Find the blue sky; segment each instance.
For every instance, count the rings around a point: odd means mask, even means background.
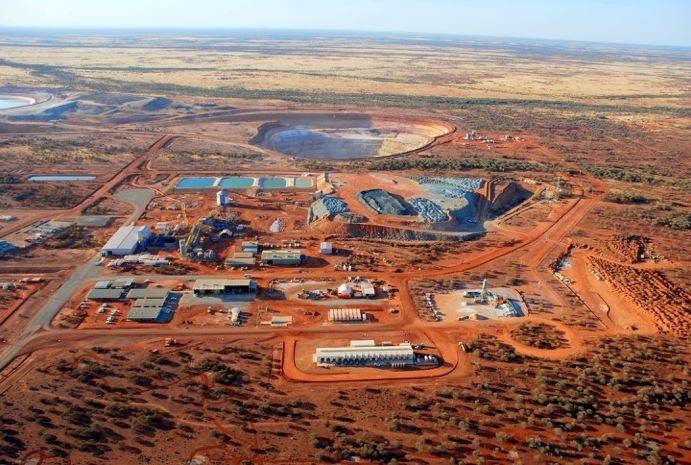
[[[296,0],[5,0],[0,0],[0,26],[20,27],[123,28],[267,28],[415,32],[541,38],[647,44],[691,46],[691,0]]]

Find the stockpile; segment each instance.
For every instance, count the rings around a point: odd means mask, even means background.
[[[412,178],[422,185],[429,186],[434,188],[445,189],[458,192],[458,191],[469,192],[480,189],[484,183],[483,179],[479,178],[460,178],[438,177],[421,176],[421,177]]]
[[[380,189],[373,189],[360,192],[356,195],[359,200],[376,213],[384,215],[406,215],[410,213],[407,207],[397,198],[387,191]]]
[[[344,213],[349,211],[347,203],[341,199],[330,196],[325,196],[313,203],[308,212],[307,220],[308,224],[321,219],[326,218],[333,217],[339,214]]]
[[[435,203],[428,199],[417,197],[409,199],[409,202],[418,214],[424,221],[433,223],[438,222],[444,222],[449,220],[449,216]]]
[[[471,221],[477,216],[477,203],[478,197],[475,191],[483,186],[484,182],[482,178],[466,178],[432,177],[425,176],[412,178],[422,186],[428,195],[427,197],[444,211],[459,222]]]
[[[652,322],[660,331],[683,336],[691,334],[691,294],[673,284],[666,279],[658,271],[643,270],[619,264],[603,259],[595,257],[588,257],[594,272],[610,283],[615,290],[633,302],[644,317]]]
[[[361,215],[350,212],[342,213],[335,216],[335,220],[346,223],[365,223],[367,220],[367,218]]]

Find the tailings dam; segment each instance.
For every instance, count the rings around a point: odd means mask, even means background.
[[[455,128],[451,125],[440,121],[429,121],[379,118],[368,115],[315,113],[311,114],[287,114],[275,115],[276,119],[261,125],[255,137],[249,142],[261,147],[297,157],[325,159],[353,159],[379,157],[409,152],[425,147],[439,137],[453,132]]]

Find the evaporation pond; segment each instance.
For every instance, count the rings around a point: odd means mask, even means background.
[[[220,187],[235,188],[247,188],[252,187],[254,183],[254,179],[249,177],[225,177],[220,181],[219,185]]]
[[[190,177],[188,178],[182,178],[178,183],[176,187],[179,188],[208,188],[213,186],[217,178],[209,177]]]
[[[38,175],[36,176],[32,176],[28,178],[28,181],[37,182],[58,182],[81,181],[91,181],[96,179],[96,176],[88,175]]]
[[[295,187],[300,188],[305,188],[312,187],[312,182],[310,179],[304,178],[295,178],[295,184],[294,182]]]
[[[281,188],[286,187],[287,183],[286,179],[282,178],[260,178],[258,183],[260,187],[267,188]]]

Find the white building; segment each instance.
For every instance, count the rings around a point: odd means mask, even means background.
[[[320,254],[329,255],[333,254],[333,244],[330,242],[321,242],[319,252]]]
[[[401,367],[416,364],[416,357],[413,349],[410,343],[402,343],[396,346],[376,346],[373,341],[357,341],[351,341],[351,345],[347,347],[323,348],[317,348],[313,358],[314,362],[320,367],[337,366],[380,366]]]
[[[151,237],[151,230],[149,226],[123,226],[117,230],[104,246],[101,251],[101,256],[118,256],[131,255],[136,251],[137,247],[145,243]]]

